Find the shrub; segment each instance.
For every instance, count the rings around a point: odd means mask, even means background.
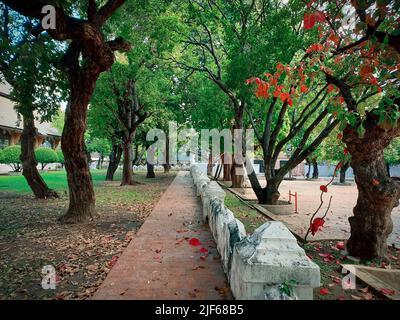
[[[0,150],[0,164],[3,163],[3,159],[4,155],[3,157],[3,152],[4,151]]]
[[[48,148],[43,148],[43,147],[35,150],[35,155],[36,159],[41,165],[42,170],[50,163],[54,163],[58,162],[58,156],[56,152],[52,149]]]
[[[63,168],[65,163],[64,156],[64,155],[61,150],[57,150],[57,155],[58,161],[56,162],[60,163],[62,168]]]
[[[14,171],[17,172],[21,171],[21,162],[20,158],[21,154],[21,147],[18,145],[13,145],[15,146],[10,146],[5,148],[2,152],[1,161],[1,163],[11,166]]]
[[[55,153],[57,153],[58,163],[62,164],[62,166],[65,162],[64,157],[62,150],[59,150]]]

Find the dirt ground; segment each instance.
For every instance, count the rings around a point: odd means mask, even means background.
[[[172,173],[168,175],[161,174],[155,179],[147,179],[141,174],[135,174],[135,179],[143,184],[127,187],[120,187],[119,182],[103,183],[96,186],[97,211],[100,215],[99,219],[90,223],[78,225],[63,225],[57,222],[57,218],[66,210],[68,200],[64,191],[60,200],[35,200],[31,195],[14,193],[0,193],[0,299],[89,299],[95,292],[130,241],[176,175]],[[41,285],[43,276],[42,268],[47,265],[54,266],[57,273],[57,290],[44,290]]]
[[[332,203],[323,230],[317,233],[315,237],[310,237],[310,241],[316,241],[333,239],[338,240],[343,239],[348,239],[350,235],[350,228],[348,218],[353,215],[352,209],[356,203],[358,192],[354,182],[349,185],[344,186],[336,185],[329,186],[327,195],[325,193],[325,203],[319,213],[324,214],[330,196],[332,196]],[[279,219],[287,225],[292,231],[301,236],[304,236],[308,228],[311,215],[319,205],[320,190],[319,188],[322,184],[326,184],[327,180],[321,179],[316,181],[312,180],[297,179],[290,181],[283,181],[280,187],[281,200],[289,200],[289,190],[293,193],[298,192],[298,210],[299,214],[295,214],[287,216],[280,216]],[[388,245],[394,245],[400,249],[400,207],[396,207],[392,213],[392,218],[394,226],[393,231],[388,240]],[[256,199],[255,195],[251,188],[246,188],[245,193],[246,198],[251,199]],[[260,178],[261,181],[264,185],[266,181]]]

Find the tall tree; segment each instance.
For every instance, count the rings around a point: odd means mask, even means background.
[[[56,16],[55,29],[42,30],[40,22],[45,16],[42,12],[42,8],[50,3],[40,0],[33,0],[28,3],[15,0],[1,0],[7,5],[24,16],[40,20],[34,31],[38,33],[47,32],[53,39],[61,41],[68,41],[68,47],[64,56],[64,66],[68,77],[69,95],[65,118],[65,125],[62,136],[62,149],[64,154],[69,190],[69,207],[66,213],[59,220],[68,223],[74,223],[86,221],[95,217],[95,196],[87,159],[84,140],[84,135],[86,128],[87,108],[98,78],[101,73],[110,69],[114,62],[114,51],[120,50],[127,51],[132,47],[120,37],[109,40],[104,36],[102,30],[107,21],[119,7],[124,4],[126,0],[109,0],[100,6],[93,0],[89,0],[84,4],[73,4],[68,1],[61,2],[57,1],[50,2],[54,5]]]
[[[265,70],[265,61],[261,60],[267,56],[273,62],[280,60],[289,62],[296,51],[300,42],[298,23],[296,29],[296,20],[299,21],[300,17],[297,12],[287,9],[294,6],[294,2],[287,3],[279,0],[263,1],[188,1],[187,14],[183,16],[183,20],[187,27],[181,32],[183,44],[184,55],[176,56],[172,58],[178,66],[191,72],[202,72],[228,97],[233,113],[232,130],[245,128],[245,111],[249,106],[250,94],[244,83],[251,75],[259,74]],[[238,160],[243,158],[243,150],[235,150],[232,168],[232,183],[234,187],[240,187],[243,182],[243,161]],[[282,38],[292,43],[289,48]],[[241,139],[244,137],[235,137]]]
[[[387,249],[387,239],[393,228],[391,212],[398,203],[400,195],[400,185],[388,176],[384,158],[384,150],[394,138],[400,136],[399,115],[398,109],[400,105],[399,74],[400,53],[399,16],[400,2],[387,0],[383,1],[340,1],[333,3],[326,1],[313,1],[308,4],[304,20],[304,28],[316,30],[314,24],[319,23],[320,42],[311,46],[305,68],[323,74],[327,83],[337,92],[333,114],[342,122],[343,140],[352,159],[351,163],[359,193],[353,216],[349,218],[351,229],[351,236],[347,244],[347,249],[351,255],[367,259],[384,256]]]
[[[250,181],[260,203],[267,204],[277,204],[280,195],[279,187],[287,173],[313,154],[321,143],[338,124],[339,120],[335,120],[328,114],[331,106],[327,100],[328,92],[327,86],[319,86],[320,79],[305,76],[302,69],[294,66],[278,64],[275,74],[267,74],[267,81],[257,78],[247,81],[256,83],[257,89],[256,96],[267,99],[268,107],[261,109],[262,115],[265,119],[260,125],[262,129],[261,132],[250,113],[250,118],[263,151],[265,167],[266,188],[262,188],[255,173],[248,174]],[[289,160],[277,169],[277,161],[284,148],[292,143],[293,150],[289,154]]]
[[[167,15],[162,14],[167,6],[157,1],[146,1],[141,5],[127,6],[131,19],[135,19],[135,28],[131,26],[131,20],[118,16],[118,24],[114,27],[118,30],[130,30],[124,33],[126,39],[135,44],[134,48],[127,54],[120,56],[117,62],[110,71],[102,75],[95,92],[92,102],[93,113],[106,113],[108,117],[107,124],[107,131],[112,132],[115,145],[120,143],[123,153],[123,162],[122,185],[134,185],[132,168],[133,164],[133,151],[132,146],[135,141],[135,137],[138,127],[153,113],[163,114],[163,119],[167,119],[164,109],[165,103],[170,92],[172,72],[169,66],[160,64],[162,54],[170,49],[173,43],[164,37],[174,27]],[[113,149],[118,152],[116,145]],[[113,158],[119,158],[113,154]]]
[[[62,75],[54,66],[59,58],[60,54],[59,50],[53,41],[47,36],[35,36],[31,33],[34,27],[34,21],[10,10],[6,5],[0,4],[1,15],[0,38],[0,72],[5,81],[12,86],[10,97],[16,104],[16,110],[22,118],[23,126],[21,141],[21,158],[23,174],[35,197],[41,199],[58,197],[57,193],[49,188],[37,170],[38,163],[34,152],[36,141],[37,130],[35,126],[35,118],[41,121],[49,121],[57,111],[62,98]],[[45,94],[48,89],[52,94]]]

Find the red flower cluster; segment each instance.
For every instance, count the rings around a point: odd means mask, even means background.
[[[326,19],[324,13],[323,13],[319,11],[317,11],[310,13],[308,12],[304,14],[304,29],[312,29],[314,26],[316,22],[324,22]]]
[[[321,230],[325,222],[325,220],[321,218],[317,218],[311,223],[310,228],[311,233],[313,236],[320,230]]]

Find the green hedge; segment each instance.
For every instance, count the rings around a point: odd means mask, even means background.
[[[58,163],[63,164],[64,164],[65,161],[64,158],[63,152],[60,150],[57,151]]]

